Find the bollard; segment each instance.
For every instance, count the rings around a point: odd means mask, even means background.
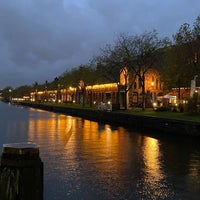
[[[0,199],[5,200],[43,200],[43,164],[39,156],[39,149],[37,145],[33,143],[13,143],[9,144],[4,144],[1,158],[0,163]]]

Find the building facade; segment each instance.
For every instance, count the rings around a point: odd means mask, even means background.
[[[108,104],[112,103],[113,109],[124,109],[132,107],[136,107],[141,106],[142,102],[142,89],[140,80],[138,77],[132,78],[131,77],[127,69],[128,68],[123,68],[120,73],[119,83],[112,83],[102,84],[88,85],[86,86],[83,80],[80,80],[76,87],[70,87],[62,89],[54,90],[48,90],[46,87],[44,91],[35,91],[30,94],[31,101],[42,102],[52,102],[69,103],[88,104],[92,106],[94,104],[98,105],[99,103]],[[145,93],[145,101],[146,107],[152,107],[152,103],[156,100],[157,96],[161,95],[163,91],[163,85],[161,82],[159,73],[155,70],[150,70],[145,73],[145,79],[144,83]]]
[[[145,73],[144,77],[144,81],[142,83],[138,76],[130,76],[130,74],[126,68],[125,68],[123,72],[122,70],[120,74],[119,91],[119,100],[121,107],[125,104],[127,105],[127,109],[129,107],[141,107],[142,105],[142,96],[145,95],[145,103],[146,107],[152,107],[152,103],[156,101],[157,97],[163,95],[163,84],[161,81],[160,75],[159,74],[156,70],[152,69],[151,69]],[[142,84],[144,83],[143,87],[144,91],[142,89]]]

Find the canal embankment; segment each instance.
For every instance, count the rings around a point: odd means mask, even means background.
[[[31,107],[48,111],[60,113],[82,118],[103,123],[107,123],[111,125],[116,125],[125,127],[133,129],[139,131],[144,132],[148,131],[155,132],[159,134],[168,134],[188,136],[193,136],[200,137],[200,122],[175,119],[157,117],[153,116],[147,116],[130,114],[116,111],[109,112],[105,111],[101,111],[84,108],[65,107],[65,106],[34,103],[24,102],[20,105]]]

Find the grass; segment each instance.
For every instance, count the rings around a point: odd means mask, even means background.
[[[200,122],[200,113],[193,113],[181,112],[163,111],[156,111],[151,108],[146,108],[144,112],[141,108],[134,108],[132,109],[116,111],[114,112],[119,113],[124,113],[137,115],[150,116],[164,118],[176,119],[183,120],[191,121]],[[59,103],[44,103],[49,105],[58,106],[71,108],[86,109],[93,110],[97,110],[97,106],[93,105],[91,106],[87,104],[83,105],[84,104],[78,104],[70,103],[66,104],[62,103],[58,104]]]
[[[64,107],[72,108],[85,109],[97,110],[97,107],[93,105],[91,108],[91,106],[87,104],[83,105],[84,104],[69,103],[65,104],[67,103],[44,103],[47,105],[57,106]]]
[[[137,109],[133,109],[125,111],[126,112],[130,114],[141,115],[147,116],[151,116],[165,118],[177,119],[182,120],[193,121],[200,122],[200,113],[194,113],[180,112],[164,111],[156,111],[151,108],[145,109],[145,111],[139,108],[135,108]]]

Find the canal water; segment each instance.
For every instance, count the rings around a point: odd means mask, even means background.
[[[27,141],[37,143],[40,148],[40,156],[44,164],[44,200],[51,200],[130,200],[134,199],[155,200],[159,199],[194,200],[199,199],[200,193],[200,145],[198,140],[193,138],[176,137],[172,134],[168,136],[161,135],[163,133],[148,134],[148,131],[144,134],[128,130],[122,127],[114,127],[107,124],[101,124],[83,119],[45,111],[29,108],[14,106],[0,102],[0,146],[6,143],[27,142]]]

